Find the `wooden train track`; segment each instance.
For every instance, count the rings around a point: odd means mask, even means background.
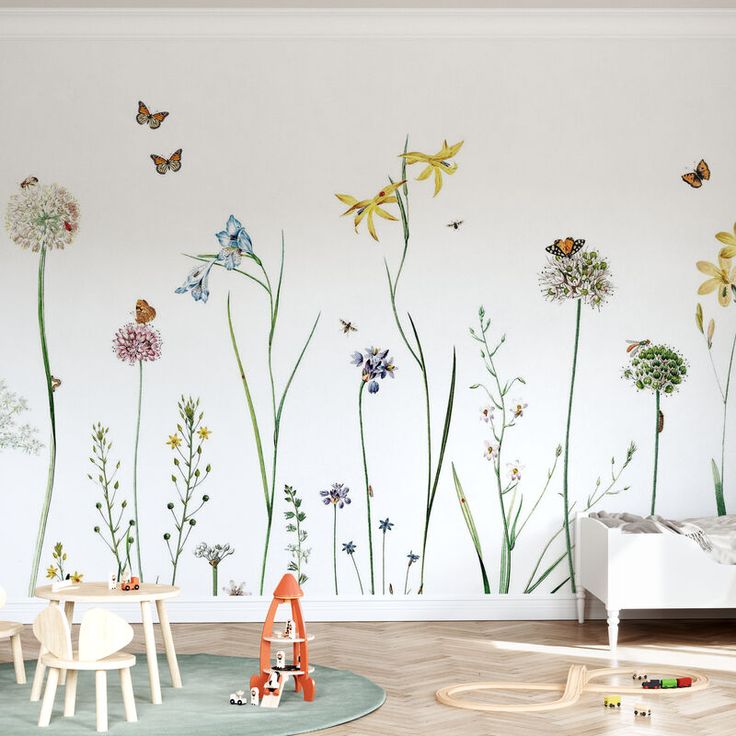
[[[571,665],[565,683],[541,683],[498,681],[490,681],[455,685],[443,688],[436,692],[436,700],[443,704],[462,709],[489,712],[534,712],[554,710],[572,706],[578,701],[583,693],[599,693],[642,696],[649,697],[653,695],[700,691],[710,686],[708,676],[684,671],[671,674],[671,677],[688,677],[692,679],[692,687],[677,689],[645,689],[640,686],[628,685],[603,684],[592,681],[616,675],[633,675],[633,671],[627,668],[604,668],[589,670],[583,665]],[[467,699],[455,697],[464,693],[483,691],[487,690],[509,690],[562,692],[562,696],[556,700],[541,703],[515,704],[487,704]],[[654,668],[648,671],[658,671]]]

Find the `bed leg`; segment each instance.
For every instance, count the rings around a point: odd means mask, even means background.
[[[611,654],[615,654],[617,647],[619,624],[619,609],[607,609],[607,622],[608,626],[609,648]]]
[[[578,587],[576,595],[577,615],[578,623],[583,624],[585,619],[584,615],[585,609],[585,590],[580,587]]]

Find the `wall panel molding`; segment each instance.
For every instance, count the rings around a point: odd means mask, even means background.
[[[179,9],[172,8],[128,9],[77,9],[0,8],[0,39],[38,39],[253,38],[638,38],[736,38],[736,10],[676,10],[589,10],[395,9]]]
[[[305,598],[304,603],[305,618],[312,622],[366,621],[445,621],[480,620],[484,621],[531,620],[576,620],[575,596],[568,594],[541,594],[537,595],[507,594],[488,597],[475,596],[459,597],[405,597],[400,596],[367,598]],[[201,623],[262,622],[271,601],[270,597],[249,596],[241,598],[224,597],[192,599],[172,599],[166,603],[171,621],[177,623]],[[621,619],[736,618],[734,609],[670,610],[622,611]],[[47,604],[40,599],[27,599],[7,604],[3,611],[4,618],[29,624]],[[137,603],[110,605],[110,609],[133,623],[140,623],[140,611]],[[595,621],[607,618],[600,601],[588,597],[585,617]],[[91,606],[78,605],[75,614],[75,621],[79,622],[82,612]]]

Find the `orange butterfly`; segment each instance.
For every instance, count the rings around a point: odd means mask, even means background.
[[[707,163],[702,158],[694,171],[682,175],[681,179],[694,188],[700,188],[704,180],[706,181],[710,179],[711,173]]]
[[[546,247],[546,251],[557,257],[570,257],[579,251],[585,243],[585,239],[574,239],[569,236],[564,239],[556,239],[553,244]]]
[[[157,129],[169,114],[169,112],[157,112],[152,114],[147,107],[142,101],[138,101],[138,113],[136,116],[136,120],[140,125],[144,125],[148,124],[151,129]]]
[[[144,324],[153,320],[157,315],[155,308],[148,304],[147,300],[141,299],[136,300],[135,313],[135,319],[137,323]]]
[[[181,167],[181,159],[182,149],[179,149],[171,155],[169,159],[164,158],[160,155],[154,154],[150,156],[154,163],[157,172],[162,175],[166,174],[168,170],[175,172],[179,171]]]

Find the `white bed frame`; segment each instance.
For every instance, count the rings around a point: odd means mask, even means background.
[[[694,540],[675,534],[634,534],[621,532],[583,514],[578,514],[575,521],[575,564],[577,588],[577,613],[579,623],[583,623],[586,591],[600,599],[606,608],[610,651],[615,652],[617,646],[620,611],[624,609],[659,609],[736,608],[736,565],[719,564],[709,557]]]

